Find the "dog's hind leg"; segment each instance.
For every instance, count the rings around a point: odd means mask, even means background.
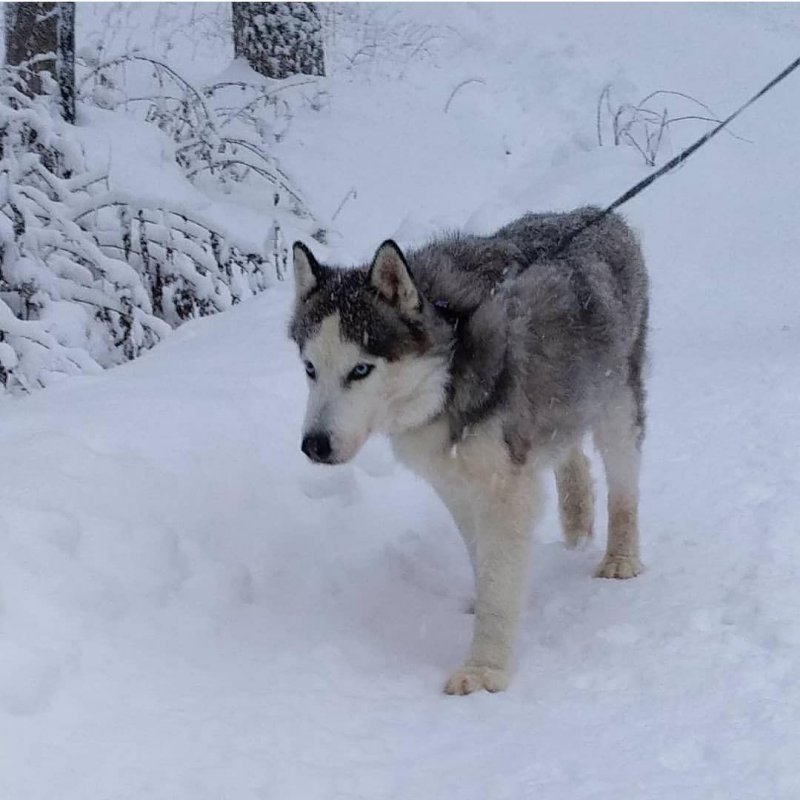
[[[445,690],[448,694],[467,694],[483,689],[494,692],[504,690],[509,682],[513,655],[523,606],[534,510],[539,502],[538,482],[534,482],[522,475],[506,476],[502,489],[488,485],[473,485],[478,509],[478,536],[476,544],[477,590],[473,639],[470,654],[464,666],[454,672],[446,683]]]
[[[589,461],[578,443],[572,448],[563,462],[557,468],[555,472],[559,503],[559,510],[565,544],[571,549],[579,546],[592,537],[594,522],[594,490]]]
[[[604,463],[608,487],[608,536],[606,553],[595,574],[598,578],[630,578],[639,574],[643,568],[640,559],[638,519],[638,489],[643,416],[636,390],[629,382],[618,388],[603,418],[594,430],[595,441]]]

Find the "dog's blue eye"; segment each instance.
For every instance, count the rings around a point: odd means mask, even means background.
[[[363,363],[358,363],[351,371],[348,376],[348,380],[360,380],[365,378],[372,372],[374,365]]]
[[[304,364],[306,373],[308,377],[312,380],[316,378],[316,372],[314,366],[310,362],[306,361]]]

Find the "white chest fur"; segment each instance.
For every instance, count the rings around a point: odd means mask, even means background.
[[[468,430],[465,435],[454,444],[450,439],[449,427],[446,420],[439,420],[430,424],[391,436],[391,441],[395,454],[400,461],[436,486],[442,483],[463,482],[467,484],[480,484],[484,489],[506,480],[519,469],[511,460],[509,452],[503,439],[501,423],[498,419]]]

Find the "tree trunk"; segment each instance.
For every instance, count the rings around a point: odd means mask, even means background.
[[[232,2],[234,50],[237,58],[244,58],[255,71],[268,78],[281,79],[297,74],[324,75],[324,59],[321,24],[315,4],[310,2],[284,3],[266,3]]]
[[[74,30],[75,4],[67,2],[33,3],[7,3],[5,11],[6,64],[13,66],[27,65],[22,76],[28,91],[32,95],[45,93],[41,74],[48,71],[58,84],[62,115],[67,122],[75,122],[75,90],[74,67],[75,49]]]

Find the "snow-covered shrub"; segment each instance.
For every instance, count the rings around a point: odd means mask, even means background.
[[[136,272],[147,291],[155,314],[173,326],[191,318],[213,314],[265,289],[273,272],[279,280],[283,277],[286,255],[279,227],[274,227],[272,258],[256,253],[245,252],[229,242],[215,230],[213,222],[187,210],[141,207],[132,200],[114,192],[88,196],[75,213],[76,220],[90,226],[101,250],[121,256]]]
[[[54,374],[75,372],[132,358],[163,336],[170,327],[154,315],[148,295],[138,275],[127,263],[104,254],[94,237],[74,219],[73,200],[83,194],[102,176],[88,170],[69,133],[69,127],[53,112],[51,95],[30,99],[20,91],[18,72],[5,70],[0,85],[0,225],[0,339],[4,345],[2,349],[0,381],[6,388],[27,390],[48,383]]]
[[[265,288],[272,270],[280,273],[285,264],[285,250],[278,227],[274,227],[272,257],[243,252],[218,232],[210,221],[190,217],[183,209],[152,208],[111,190],[105,175],[87,163],[73,128],[60,118],[52,94],[30,98],[22,92],[18,71],[7,69],[0,72],[0,385],[10,391],[26,391],[46,385],[59,375],[95,370],[137,357],[183,320],[219,311]]]
[[[274,205],[287,208],[299,217],[312,218],[309,207],[291,180],[267,149],[284,136],[292,120],[291,107],[285,98],[287,92],[301,85],[313,84],[317,79],[304,77],[295,82],[273,81],[263,78],[239,62],[234,63],[232,76],[204,86],[196,86],[166,62],[141,53],[132,53],[101,61],[85,48],[78,57],[84,73],[79,85],[80,98],[104,108],[125,110],[155,124],[176,143],[176,159],[188,178],[193,179],[209,176],[223,184],[238,183],[252,178],[267,182]],[[131,96],[124,88],[132,81],[132,70],[139,70],[135,83],[148,87],[141,93]]]

